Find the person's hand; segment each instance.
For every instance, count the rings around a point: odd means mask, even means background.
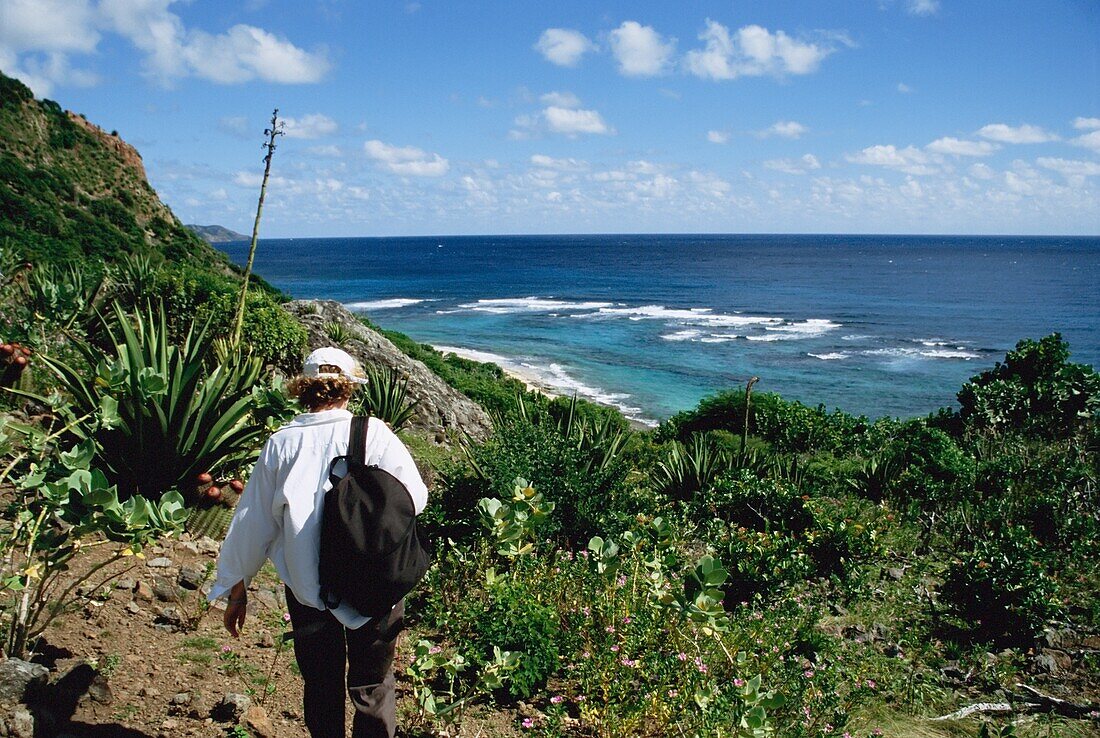
[[[240,632],[243,628],[247,610],[247,592],[242,581],[231,589],[227,606],[223,619],[224,627],[234,637],[239,637]]]

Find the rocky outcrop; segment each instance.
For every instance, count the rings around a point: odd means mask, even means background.
[[[365,366],[378,365],[392,368],[408,379],[408,397],[415,405],[415,414],[410,426],[425,432],[438,443],[448,443],[465,433],[476,439],[484,439],[491,432],[491,422],[486,412],[477,404],[447,384],[421,362],[410,358],[385,337],[365,326],[338,301],[299,300],[283,305],[307,330],[309,350],[333,344],[329,326],[337,323],[348,337],[339,344]]]

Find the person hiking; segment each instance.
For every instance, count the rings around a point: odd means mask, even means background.
[[[212,601],[229,596],[223,623],[230,634],[238,638],[247,614],[247,585],[269,558],[286,587],[286,599],[294,634],[294,652],[304,683],[304,719],[312,738],[345,738],[345,691],[355,706],[352,738],[393,738],[396,727],[393,662],[397,637],[403,626],[404,601],[397,603],[386,617],[371,619],[345,603],[329,610],[321,598],[318,563],[322,505],[329,482],[331,460],[347,454],[353,414],[346,409],[356,385],[366,383],[354,358],[341,349],[326,346],[311,353],[305,360],[301,374],[289,383],[288,392],[307,410],[272,435],[265,444],[237,506],[218,559],[217,578],[208,598]],[[418,515],[427,503],[427,489],[407,448],[382,421],[371,417],[366,432],[366,462],[390,473],[407,487]]]

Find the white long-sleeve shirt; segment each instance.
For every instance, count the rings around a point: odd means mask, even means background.
[[[300,415],[271,436],[263,448],[237,506],[218,559],[217,578],[208,598],[212,601],[225,596],[238,581],[248,583],[268,558],[300,603],[322,610],[327,609],[320,598],[319,570],[319,542],[324,494],[329,488],[329,466],[333,458],[347,453],[352,413],[342,408]],[[371,417],[366,438],[366,464],[379,466],[399,479],[411,493],[417,515],[426,507],[427,489],[408,450],[384,422]],[[354,629],[362,626],[370,619],[345,604],[331,611],[344,626]],[[345,473],[342,461],[336,473]]]

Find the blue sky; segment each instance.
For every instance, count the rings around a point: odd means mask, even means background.
[[[789,2],[438,2],[135,0],[0,0],[0,69],[129,141],[141,151],[153,186],[185,222],[216,223],[249,232],[262,169],[261,134],[274,106],[288,122],[276,154],[261,234],[268,237],[499,233],[652,232],[776,232],[1100,234],[1100,4],[1091,1],[864,0]]]

